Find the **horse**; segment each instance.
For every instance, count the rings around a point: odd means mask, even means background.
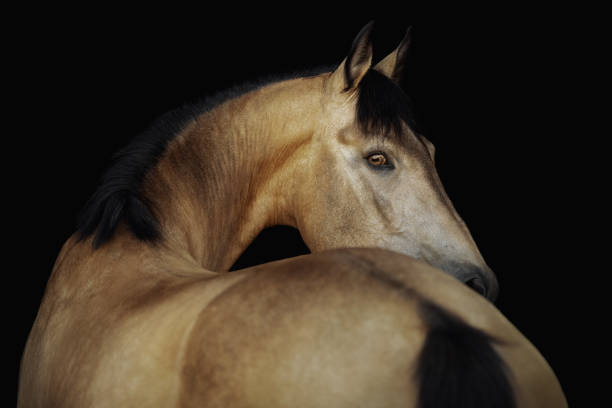
[[[560,407],[568,405],[554,373],[540,353],[492,304],[498,293],[497,281],[448,197],[435,170],[433,144],[415,131],[408,98],[398,84],[409,58],[410,30],[395,50],[374,66],[371,22],[357,34],[348,53],[337,68],[287,76],[234,89],[166,114],[118,153],[82,212],[77,230],[63,245],[52,271],[21,361],[18,407],[196,407],[397,407]],[[229,267],[263,228],[283,224],[297,228],[312,253],[227,273]]]

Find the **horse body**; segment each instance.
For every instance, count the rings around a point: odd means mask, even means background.
[[[400,254],[378,249],[332,250],[263,265],[228,274],[213,275],[199,268],[186,268],[178,262],[167,263],[154,253],[134,257],[140,242],[111,243],[106,254],[96,254],[87,244],[67,242],[48,287],[24,360],[37,363],[23,366],[20,406],[210,406],[322,407],[326,406],[409,407],[416,406],[417,386],[414,366],[419,357],[427,331],[417,306],[420,299],[434,299],[441,308],[449,310],[465,323],[502,341],[494,346],[508,366],[518,407],[563,407],[563,395],[550,368],[534,347],[490,303],[455,279],[426,264]],[[71,275],[69,284],[63,274],[88,273],[90,262],[110,264],[115,257],[118,270],[101,268],[100,273],[113,275],[113,288],[96,286],[88,288]],[[140,273],[130,276],[120,273],[125,266]]]
[[[142,244],[126,237],[125,241],[118,240],[103,251],[92,251],[90,246],[70,240],[66,243],[50,281],[23,359],[34,363],[21,366],[20,402],[25,406],[173,406],[179,389],[177,381],[181,363],[180,356],[181,343],[202,308],[227,285],[240,278],[240,274],[229,274],[210,280],[210,273],[200,269],[189,270],[182,262],[169,261],[154,251],[137,250]],[[96,269],[99,273],[94,282],[90,275],[92,263],[106,266]],[[23,393],[29,389],[37,392]]]
[[[411,131],[404,118],[391,118],[381,126],[371,114],[388,115],[394,105],[377,111],[395,89],[391,81],[401,70],[407,39],[372,71],[368,28],[355,39],[350,54],[334,72],[277,82],[228,100],[190,118],[156,156],[154,164],[137,170],[130,146],[90,203],[79,233],[69,239],[59,255],[25,350],[20,375],[19,402],[20,407],[151,406],[337,406],[422,406],[430,354],[425,352],[435,339],[457,332],[480,342],[504,363],[487,363],[507,377],[518,406],[563,406],[565,399],[553,372],[534,347],[480,294],[495,298],[498,284],[443,189],[433,166],[433,145]],[[313,254],[224,274],[261,229],[278,223],[297,227]],[[381,86],[385,91],[378,104],[367,105]],[[380,247],[385,249],[345,249],[341,247]],[[468,343],[464,352],[478,354]],[[443,349],[461,346],[442,342]]]

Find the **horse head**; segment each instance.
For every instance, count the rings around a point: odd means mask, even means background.
[[[383,247],[421,259],[449,273],[490,299],[497,298],[498,284],[495,275],[485,262],[467,227],[453,206],[445,191],[435,168],[435,148],[431,142],[413,130],[409,100],[398,84],[408,59],[410,30],[395,50],[376,65],[372,66],[371,22],[357,35],[346,58],[325,80],[322,99],[323,113],[321,125],[314,134],[309,158],[304,164],[300,204],[296,223],[307,245],[313,250],[341,247]]]

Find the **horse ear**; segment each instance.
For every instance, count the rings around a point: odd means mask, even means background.
[[[371,67],[373,53],[371,35],[374,22],[372,20],[362,28],[353,41],[349,54],[340,65],[332,74],[330,78],[334,88],[344,91],[356,88],[363,77]]]
[[[404,37],[396,49],[388,55],[373,68],[385,75],[399,85],[401,81],[403,73],[408,61],[409,50],[411,41],[411,27],[409,27]]]

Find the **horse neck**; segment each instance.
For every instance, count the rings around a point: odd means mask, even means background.
[[[182,252],[204,268],[215,271],[225,271],[263,228],[276,224],[295,225],[292,208],[293,194],[299,180],[298,171],[303,165],[304,152],[313,133],[321,107],[322,77],[302,78],[270,85],[227,102],[209,112],[202,114],[172,141],[157,166],[149,173],[143,190],[157,211],[167,247]]]

